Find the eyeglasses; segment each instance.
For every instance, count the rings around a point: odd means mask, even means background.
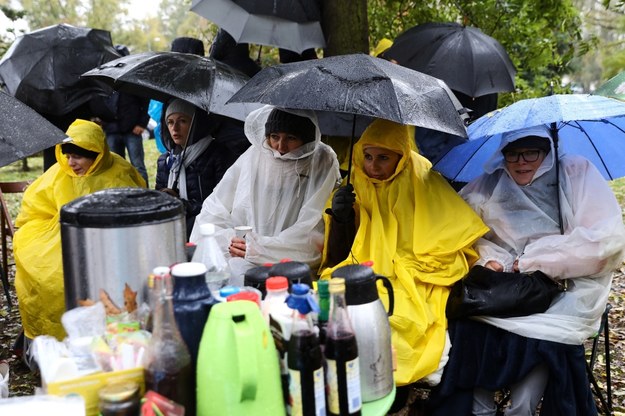
[[[521,156],[525,162],[534,162],[538,160],[541,154],[542,150],[533,149],[535,150],[527,150],[522,152],[510,151],[504,153],[504,157],[506,162],[513,163],[520,161]]]

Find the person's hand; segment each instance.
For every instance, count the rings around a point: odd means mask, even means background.
[[[489,260],[484,266],[484,267],[492,270],[498,272],[503,272],[504,268],[502,267],[504,266],[499,263],[493,260]]]
[[[519,266],[519,261],[520,260],[516,259],[513,264],[513,271],[518,273],[519,271],[520,273]]]
[[[175,190],[170,188],[161,188],[160,191],[168,194],[172,196],[177,198],[179,197],[179,193]]]
[[[246,249],[246,240],[242,238],[237,237],[233,237],[230,244],[229,248],[229,252],[232,257],[245,257]]]
[[[353,217],[354,213],[353,207],[356,198],[352,184],[347,184],[347,185],[338,189],[335,193],[332,200],[332,214],[335,219],[340,222],[347,222]]]
[[[137,125],[133,127],[132,133],[139,136],[143,133],[144,129],[142,126]]]

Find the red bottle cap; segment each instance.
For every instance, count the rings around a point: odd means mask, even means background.
[[[370,260],[368,261],[362,262],[361,265],[369,267],[373,267],[374,263],[372,260]]]
[[[283,258],[285,259],[281,259],[280,262],[281,263],[291,262],[292,260],[289,258]]]
[[[259,306],[260,306],[260,300],[258,294],[254,292],[248,291],[243,291],[238,293],[230,295],[226,298],[227,302],[237,301],[244,300],[251,301],[255,303]]]
[[[265,286],[267,290],[279,290],[288,289],[289,285],[288,279],[286,277],[282,276],[275,276],[267,279],[265,283],[266,286]]]

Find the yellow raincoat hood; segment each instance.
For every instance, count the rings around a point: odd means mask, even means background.
[[[375,272],[389,277],[394,288],[395,302],[394,315],[390,318],[393,344],[397,352],[398,366],[395,376],[397,385],[405,385],[419,380],[437,369],[445,344],[445,331],[447,327],[445,308],[450,286],[465,275],[478,256],[472,248],[473,243],[489,230],[481,220],[438,173],[431,169],[431,163],[416,152],[413,127],[401,125],[385,120],[376,120],[369,126],[355,146],[353,154],[353,184],[356,195],[356,217],[359,224],[351,251],[352,256],[331,269],[324,270],[322,278],[329,277],[333,270],[344,265],[372,260]],[[402,155],[395,172],[390,178],[382,181],[368,177],[363,169],[364,160],[363,149],[368,146],[384,147]],[[381,299],[387,299],[385,288],[380,287]],[[331,221],[326,214],[326,225]]]
[[[57,163],[47,170],[28,187],[24,194],[20,211],[16,220],[17,231],[14,240],[14,254],[16,261],[16,273],[15,284],[19,302],[20,313],[26,336],[30,338],[44,334],[53,335],[62,340],[64,333],[60,320],[62,314],[65,310],[60,225],[60,210],[63,205],[77,198],[102,189],[117,187],[146,187],[145,181],[131,164],[119,156],[110,152],[106,143],[104,132],[96,123],[77,119],[66,131],[72,143],[85,149],[99,153],[93,164],[84,176],[77,176],[68,165],[67,158],[62,153],[60,144],[56,146]]]

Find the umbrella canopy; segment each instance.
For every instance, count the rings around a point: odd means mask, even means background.
[[[210,20],[225,30],[239,43],[250,43],[273,46],[293,51],[301,54],[304,50],[325,47],[325,41],[320,23],[320,9],[318,0],[193,0],[191,10],[201,16]]]
[[[466,137],[466,131],[458,108],[459,104],[445,83],[435,78],[365,54],[351,54],[266,67],[257,74],[231,98],[229,102],[252,102],[270,104],[284,108],[314,110],[318,113],[322,124],[321,129],[326,134],[338,134],[333,131],[324,130],[323,118],[329,116],[323,113],[342,113],[373,118],[384,118],[398,123],[423,127],[459,136]],[[344,124],[336,120],[336,130],[344,130]],[[349,124],[356,122],[356,117],[346,118]],[[366,119],[359,127],[366,126]]]
[[[248,113],[259,107],[248,104],[226,104],[227,100],[248,81],[249,77],[227,65],[213,59],[192,54],[173,52],[144,52],[123,57],[102,65],[83,74],[83,78],[94,78],[105,82],[116,90],[165,102],[172,98],[179,98],[189,102],[208,112],[223,115],[243,121]]]
[[[109,31],[87,28],[75,27],[65,24],[59,24],[34,31],[18,37],[0,60],[0,84],[4,90],[41,113],[56,115],[66,114],[97,95],[110,95],[110,90],[103,86],[88,80],[80,79],[80,75],[86,71],[120,56],[113,47]]]
[[[60,143],[66,137],[65,133],[52,124],[34,110],[17,99],[7,94],[0,92],[0,114],[2,114],[2,123],[0,123],[0,167],[4,166]]]
[[[593,94],[617,99],[625,101],[625,71],[618,74],[597,88]]]
[[[571,94],[567,95],[556,95],[519,101],[509,106],[483,116],[468,127],[469,141],[453,148],[433,166],[449,179],[462,182],[470,181],[482,173],[484,164],[498,148],[502,133],[514,131],[528,127],[543,125],[557,130],[559,153],[582,155],[591,161],[608,181],[625,175],[625,103],[604,97],[582,94]]]
[[[445,81],[452,90],[461,92],[471,97],[477,97],[497,92],[514,91],[516,71],[506,51],[500,43],[477,28],[453,23],[426,23],[412,28],[399,35],[394,41],[392,46],[384,52],[387,59],[392,59],[401,65],[433,76]]]

